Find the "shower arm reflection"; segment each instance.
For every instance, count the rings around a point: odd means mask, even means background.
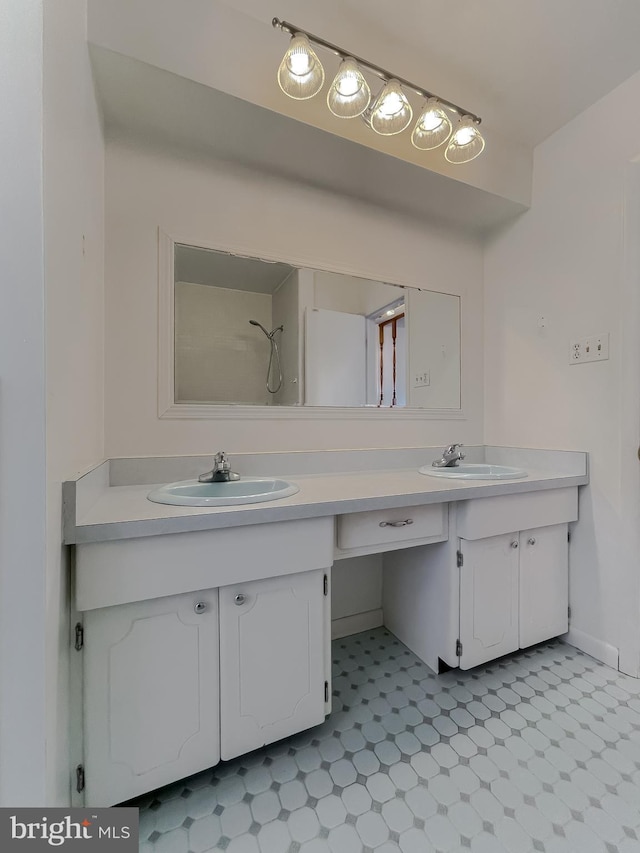
[[[275,334],[278,332],[284,333],[283,324],[268,332],[262,324],[250,318],[249,323],[260,328],[270,342],[270,353],[266,377],[266,388],[269,393],[274,394],[278,392],[282,385],[283,379],[280,356],[278,345],[275,339]],[[274,353],[277,366],[277,384],[275,388],[271,388],[271,377],[274,360]]]

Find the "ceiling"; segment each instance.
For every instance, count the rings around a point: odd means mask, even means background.
[[[337,0],[279,0],[267,9],[264,0],[226,0],[227,5],[263,21],[276,15],[360,55],[481,115],[487,128],[500,127],[500,132],[532,148],[640,69],[640,0],[439,0]]]
[[[433,0],[322,0],[281,0],[270,8],[261,0],[163,0],[163,15],[157,14],[156,0],[90,0],[89,33],[94,70],[108,138],[135,137],[145,144],[210,157],[335,192],[441,225],[482,236],[519,216],[530,205],[534,147],[640,69],[640,0]],[[408,133],[386,138],[370,132],[362,122],[344,122],[327,111],[324,93],[305,102],[286,98],[275,84],[275,70],[287,44],[287,36],[270,27],[274,15],[343,47],[482,116],[487,147],[481,158],[463,166],[448,165],[439,151],[421,153],[411,145]],[[329,80],[338,59],[328,54],[324,62]]]
[[[177,244],[175,248],[174,271],[175,281],[222,287],[242,291],[265,294],[273,294],[284,281],[288,278],[295,268],[283,263],[274,263],[262,260],[237,256],[232,254]]]

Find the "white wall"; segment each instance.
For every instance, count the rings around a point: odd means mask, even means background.
[[[103,458],[104,330],[103,266],[104,262],[104,147],[86,46],[86,0],[46,0],[44,18],[44,193],[46,310],[47,464],[46,665],[47,761],[46,798],[39,797],[40,803],[67,805],[70,791],[68,693],[69,675],[69,599],[67,554],[61,544],[61,483],[77,471]],[[22,615],[32,626],[38,623],[30,606]],[[23,410],[21,417],[24,430],[28,418]],[[42,468],[36,481],[43,482]]]
[[[270,344],[260,329],[249,324],[249,318],[254,319],[270,330],[272,326],[272,295],[185,282],[175,282],[175,400],[184,402],[217,401],[267,405],[270,401],[266,386],[266,373],[269,362]]]
[[[110,143],[107,147],[106,190],[106,454],[112,456],[209,453],[223,446],[228,452],[356,447],[435,445],[457,440],[479,444],[482,439],[483,405],[482,352],[482,247],[467,238],[309,187],[237,168],[227,163],[181,159],[123,144]],[[466,420],[428,420],[421,416],[367,420],[346,418],[265,421],[230,418],[211,420],[157,419],[157,267],[159,227],[183,242],[208,243],[263,257],[278,255],[298,266],[336,269],[349,274],[462,294],[463,404]]]
[[[571,572],[572,641],[614,663],[619,649],[621,669],[637,675],[640,650],[640,614],[638,590],[638,466],[637,459],[639,370],[637,344],[639,330],[637,253],[633,265],[629,261],[630,247],[625,244],[625,191],[632,169],[628,163],[640,150],[640,114],[628,108],[640,98],[640,75],[636,75],[540,145],[535,153],[533,207],[487,247],[485,259],[485,379],[486,443],[587,450],[590,454],[591,484],[582,494],[579,520],[572,543]],[[569,366],[569,339],[607,331],[611,333],[610,361]],[[634,244],[638,242],[640,183],[636,180],[631,200],[635,206],[635,229],[626,228]],[[542,315],[547,319],[545,329],[537,324]]]
[[[435,292],[411,292],[407,292],[408,342],[409,405],[427,407],[456,408],[460,406],[460,302],[449,295]],[[416,385],[415,376],[429,373],[429,385]]]
[[[4,6],[0,14],[0,101],[3,106],[3,129],[0,135],[0,258],[2,263],[0,329],[0,700],[0,806],[37,806],[45,801],[45,488],[45,433],[43,232],[42,199],[42,0],[24,0]]]
[[[346,632],[352,633],[359,630],[365,630],[373,624],[380,624],[380,617],[382,613],[382,578],[383,553],[338,560],[334,563],[331,574],[331,620],[338,623],[340,627],[338,634],[343,637]],[[362,623],[363,614],[369,623]],[[361,617],[355,619],[349,617]]]

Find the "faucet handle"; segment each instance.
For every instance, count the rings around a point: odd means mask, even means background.
[[[230,463],[225,451],[218,451],[215,456],[215,467],[219,470],[230,470]]]
[[[454,443],[450,445],[445,449],[445,453],[449,454],[451,453],[455,453],[457,449],[464,446],[462,443]]]

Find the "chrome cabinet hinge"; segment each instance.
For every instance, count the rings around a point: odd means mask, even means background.
[[[75,627],[75,649],[80,652],[84,646],[84,628],[82,623],[78,622]]]
[[[463,652],[463,646],[459,638],[456,642],[456,655],[457,657],[461,657]]]
[[[456,551],[457,565],[458,569],[459,568],[463,566],[464,559],[463,554],[461,550]]]
[[[80,764],[76,769],[76,792],[80,793],[84,791],[85,785],[85,773],[84,766]]]
[[[329,589],[328,581],[328,575],[324,573],[323,580],[323,592],[324,596],[328,596],[328,587]]]
[[[329,685],[328,681],[324,681],[324,700],[326,704],[329,700]]]

